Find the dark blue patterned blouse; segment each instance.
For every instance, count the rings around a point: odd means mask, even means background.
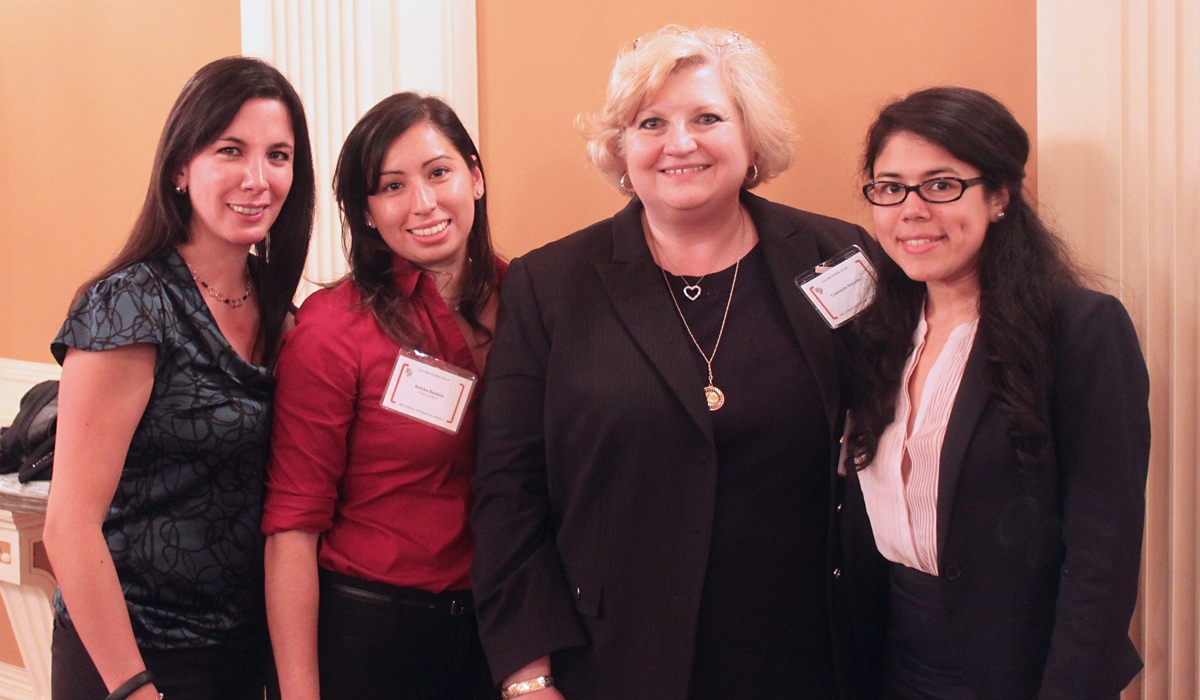
[[[180,255],[172,248],[160,258],[137,264],[97,283],[76,303],[51,347],[60,364],[68,348],[99,352],[135,343],[151,343],[157,347],[155,380],[147,408],[133,436],[120,480],[103,528],[126,599],[138,645],[149,648],[190,648],[239,640],[264,633],[262,538],[260,526],[264,471],[268,455],[272,378],[267,368],[245,362],[225,340]],[[66,614],[61,595],[55,595],[56,612]]]

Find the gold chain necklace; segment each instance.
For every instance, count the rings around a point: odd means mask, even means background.
[[[704,389],[707,404],[710,411],[715,411],[721,408],[725,402],[724,393],[714,385],[712,363],[716,356],[725,326],[740,265],[740,260],[736,263],[733,279],[729,296],[716,342],[711,355],[706,355],[696,339],[680,307],[677,299],[664,270],[660,269],[673,301],[689,335],[697,349],[706,363],[708,374],[708,384]]]
[[[717,339],[711,355],[707,355],[700,346],[685,317],[664,268],[660,267],[664,280],[678,313],[694,345],[706,363],[708,375],[708,384],[704,389],[707,405],[710,411],[717,411],[725,404],[725,395],[719,388],[715,387],[713,379],[712,363],[718,351],[725,327],[740,267],[740,258],[735,265],[733,278]],[[745,213],[740,211],[742,219],[739,231],[744,230]],[[685,286],[688,281],[684,280]]]

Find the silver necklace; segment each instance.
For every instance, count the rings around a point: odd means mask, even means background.
[[[700,296],[702,292],[700,284],[710,273],[706,273],[701,276],[693,283],[689,283],[686,277],[682,274],[676,275],[684,282],[683,292],[684,296],[690,301],[696,301]],[[719,254],[717,260],[724,256],[732,247],[735,242],[742,240],[744,232],[745,214],[739,207],[740,220],[738,235],[730,239],[726,246]],[[658,253],[665,256],[660,248]]]

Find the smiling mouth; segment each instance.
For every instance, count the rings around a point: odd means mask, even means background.
[[[927,246],[938,243],[945,239],[944,235],[927,237],[907,239],[902,239],[898,241],[901,247],[906,250],[920,249]]]
[[[231,204],[230,206],[235,212],[246,215],[255,215],[260,213],[266,209],[266,206],[250,207],[235,205]]]
[[[699,165],[685,168],[665,169],[662,172],[669,175],[682,174],[696,172],[709,168],[709,165]]]
[[[428,228],[417,228],[409,229],[409,232],[414,235],[420,237],[431,236],[441,232],[447,228],[449,224],[449,220],[446,220]]]

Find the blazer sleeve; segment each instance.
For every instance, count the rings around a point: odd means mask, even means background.
[[[471,576],[480,634],[496,683],[528,663],[555,651],[588,643],[565,578],[556,547],[546,459],[544,412],[547,373],[551,350],[551,337],[542,317],[534,282],[527,266],[519,259],[512,261],[503,286],[501,306],[480,405],[478,438],[479,449],[474,488],[477,502],[471,519],[477,546]]]
[[[1149,377],[1132,322],[1119,300],[1107,295],[1079,290],[1071,296],[1074,311],[1057,319],[1054,392],[1052,398],[1052,427],[1063,496],[1063,535],[1065,547],[1054,626],[1039,695],[1041,699],[1093,698],[1115,696],[1139,671],[1142,664],[1128,636],[1128,627],[1136,602],[1145,507],[1145,492],[1150,446]]]

